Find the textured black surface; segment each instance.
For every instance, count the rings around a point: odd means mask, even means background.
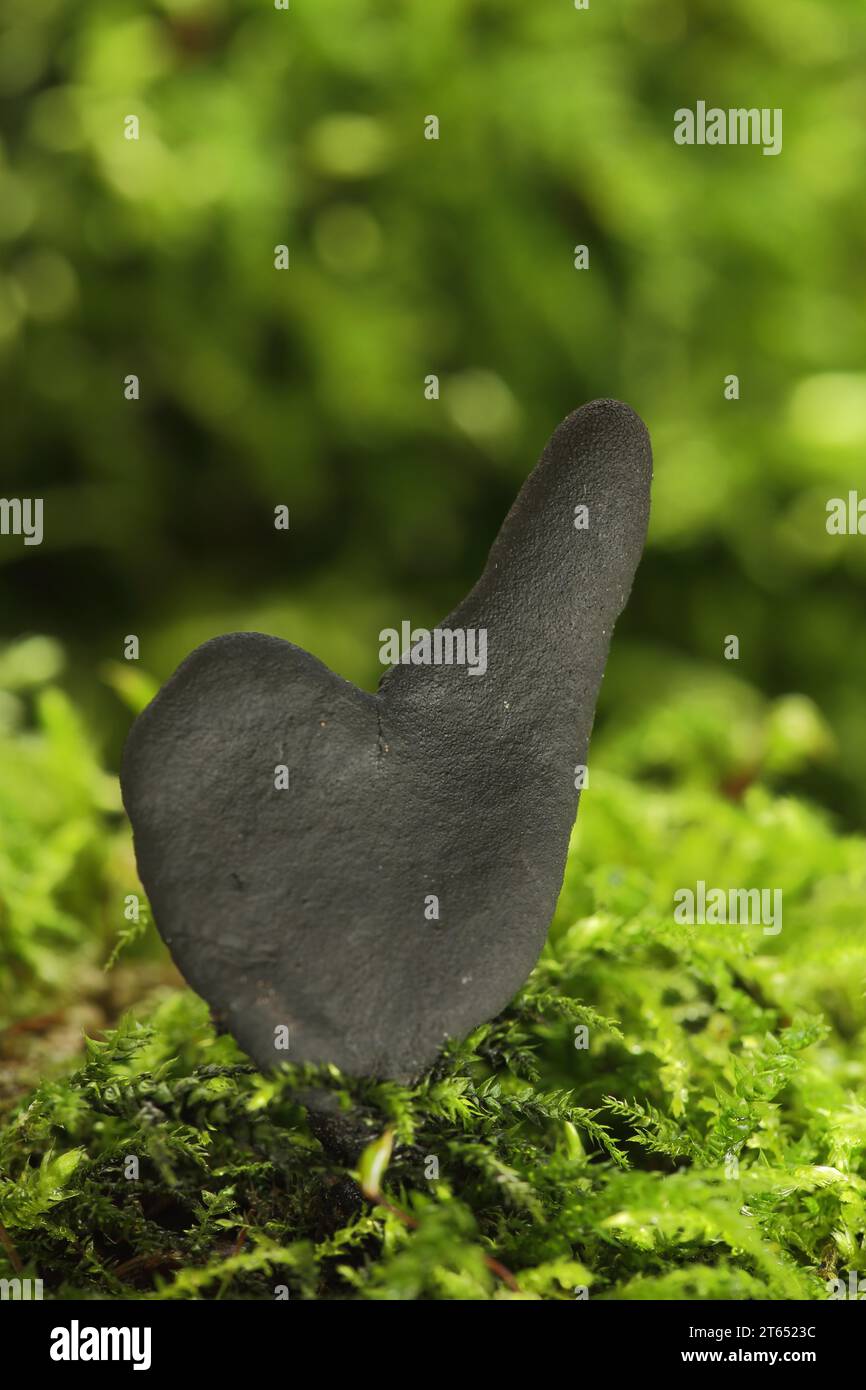
[[[408,1079],[432,1063],[446,1036],[463,1036],[502,1009],[526,979],[541,949],[559,892],[577,800],[573,769],[584,761],[614,621],[624,605],[645,540],[652,460],[647,432],[633,411],[617,402],[597,400],[561,423],[502,526],[480,581],[440,627],[487,629],[487,674],[471,676],[465,666],[394,666],[375,695],[356,689],[297,646],[269,636],[243,632],[208,641],[186,659],[130,730],[121,771],[124,801],[133,826],[138,867],[159,929],[182,972],[261,1067],[288,1061],[333,1062],[349,1073]],[[290,1051],[274,1051],[274,1029],[284,1023],[290,1030]],[[290,790],[274,789],[274,768],[290,767]],[[574,529],[575,506],[589,507],[589,530]],[[439,898],[439,922],[425,920],[425,897]]]

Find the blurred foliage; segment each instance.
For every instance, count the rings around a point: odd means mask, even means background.
[[[627,398],[648,420],[658,458],[651,542],[615,651],[601,718],[667,664],[703,683],[721,667],[724,636],[739,634],[741,679],[773,698],[795,690],[815,702],[835,735],[837,752],[807,787],[850,819],[866,805],[866,743],[860,711],[866,653],[854,639],[866,562],[862,539],[826,535],[825,501],[866,485],[866,260],[863,256],[866,16],[861,0],[627,0],[576,12],[568,0],[444,0],[413,7],[396,0],[297,0],[284,12],[261,0],[6,0],[0,20],[0,401],[6,434],[5,491],[46,496],[46,539],[39,549],[0,544],[0,632],[48,632],[72,644],[71,682],[115,760],[126,721],[93,674],[137,632],[145,665],[160,680],[205,636],[255,626],[307,645],[347,677],[375,684],[377,631],[406,617],[434,623],[474,580],[504,512],[556,421],[597,394]],[[755,148],[675,147],[672,112],[697,101],[784,109],[784,152],[771,160]],[[276,504],[290,506],[291,531],[273,530]],[[590,271],[572,268],[575,244],[590,246]],[[141,400],[123,399],[127,373],[141,376]],[[440,141],[423,140],[425,115],[441,119]],[[424,378],[441,375],[441,400],[424,399]],[[741,400],[724,400],[724,378],[740,375]],[[273,248],[290,247],[291,270],[274,270]],[[122,137],[127,114],[140,119],[140,141]],[[684,697],[673,676],[658,699]]]
[[[117,848],[107,818],[120,825],[120,798],[116,780],[101,769],[79,715],[58,687],[44,683],[62,667],[62,653],[49,639],[29,639],[7,650],[0,657],[0,930],[0,992],[5,1012],[32,1006],[31,981],[57,989],[66,976],[65,952],[93,949],[99,941],[97,906]],[[127,861],[134,884],[134,867]]]

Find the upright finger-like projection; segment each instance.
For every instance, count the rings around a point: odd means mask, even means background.
[[[376,694],[360,691],[290,642],[255,633],[237,633],[210,641],[191,653],[135,723],[125,749],[121,780],[140,872],[158,927],[182,973],[261,1068],[287,1061],[332,1062],[350,1074],[411,1079],[432,1063],[447,1037],[464,1035],[502,1009],[525,980],[541,950],[560,888],[578,797],[574,769],[584,761],[614,622],[624,605],[643,546],[649,511],[651,453],[647,431],[630,407],[596,400],[560,424],[501,527],[480,581],[442,624],[386,673]]]

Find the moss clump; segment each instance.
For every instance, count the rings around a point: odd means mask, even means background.
[[[864,849],[829,838],[803,808],[757,799],[747,809],[713,808],[749,856],[759,847],[781,871],[780,839],[802,852],[784,862],[798,880],[787,955],[749,929],[676,929],[653,908],[639,856],[652,842],[705,825],[710,809],[673,796],[649,796],[600,779],[580,858],[575,855],[549,952],[514,1006],[448,1053],[435,1073],[416,1087],[344,1082],[334,1072],[261,1078],[226,1037],[215,1036],[204,1004],[184,990],[166,996],[142,1023],[128,1015],[107,1037],[86,1042],[85,1062],[16,1103],[0,1133],[0,1216],[18,1258],[59,1297],[272,1297],[280,1285],[293,1297],[440,1298],[514,1297],[483,1259],[493,1254],[515,1274],[522,1293],[569,1299],[582,1286],[595,1298],[826,1298],[826,1278],[841,1269],[863,1269],[866,1111],[853,1094],[861,1079],[863,946],[834,940],[829,926],[851,918]],[[347,1113],[358,1107],[396,1138],[383,1190],[418,1226],[364,1199],[345,1166],[314,1139],[295,1095],[312,1082],[333,1092]],[[605,819],[622,834],[620,866],[583,866]],[[580,914],[566,908],[572,897],[593,899]],[[821,858],[830,860],[831,877],[816,877]]]

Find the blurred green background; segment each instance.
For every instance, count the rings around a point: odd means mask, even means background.
[[[625,398],[647,419],[657,459],[651,539],[606,679],[593,755],[631,776],[704,781],[737,796],[758,777],[813,795],[845,824],[858,824],[866,804],[865,645],[859,638],[866,540],[826,535],[826,500],[866,486],[866,180],[866,11],[861,0],[595,0],[582,12],[569,0],[293,0],[285,13],[266,0],[4,0],[0,41],[0,354],[4,495],[45,497],[44,545],[0,539],[0,637],[42,634],[59,642],[10,647],[0,659],[1,720],[28,723],[27,688],[59,673],[115,766],[136,697],[121,653],[125,634],[141,636],[141,672],[159,681],[203,638],[233,629],[265,629],[309,648],[340,673],[373,688],[382,626],[435,623],[475,579],[505,511],[559,418],[595,395]],[[676,147],[672,113],[701,99],[716,105],[784,108],[784,149]],[[740,662],[723,660],[725,635],[740,636]],[[291,531],[274,530],[273,508],[290,507]],[[590,270],[574,270],[574,245],[589,245]],[[140,376],[141,400],[123,399],[127,374]],[[290,247],[291,269],[274,270],[274,246]],[[427,374],[441,376],[440,400],[424,399]],[[140,117],[140,140],[123,139],[126,115]],[[727,374],[740,376],[740,400],[724,399]],[[428,114],[441,120],[439,142],[423,139]]]

